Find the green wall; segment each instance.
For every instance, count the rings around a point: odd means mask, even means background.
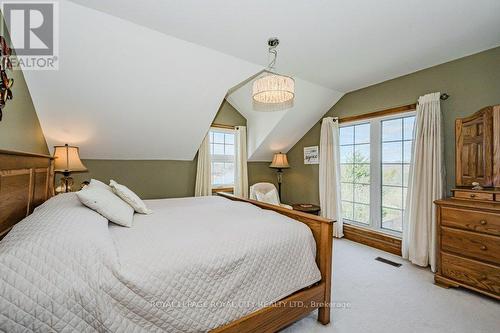
[[[448,93],[451,97],[441,103],[444,122],[445,163],[447,175],[447,186],[448,190],[454,186],[455,153],[454,120],[471,114],[483,107],[489,105],[500,104],[500,47],[433,67],[345,94],[324,116],[335,116],[342,117],[366,113],[398,106],[415,103],[419,96],[436,91]],[[307,146],[319,145],[320,131],[320,126],[318,122],[287,154],[292,168],[285,171],[283,194],[283,201],[288,203],[301,202],[319,203],[318,184],[318,165],[303,165],[303,148]]]
[[[74,174],[75,184],[79,184],[83,181],[92,178],[107,182],[111,179],[121,182],[132,189],[142,198],[146,199],[193,196],[194,192],[197,163],[197,157],[192,161],[154,160],[101,160],[89,159],[83,160],[89,171],[88,173]],[[213,122],[217,124],[230,125],[246,125],[246,119],[225,100],[221,106]],[[273,178],[272,170],[267,167],[269,163],[248,163],[249,183],[252,184],[261,180],[266,181]]]
[[[28,88],[21,70],[14,70],[12,71],[7,71],[8,75],[14,79],[14,84],[12,89],[13,95],[13,100],[7,101],[5,108],[3,110],[3,119],[0,123],[0,149],[21,151],[45,154],[49,152]],[[0,18],[2,26],[2,31],[7,32],[1,13]],[[3,35],[11,45],[9,35]]]

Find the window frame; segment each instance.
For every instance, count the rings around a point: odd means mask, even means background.
[[[236,128],[229,128],[213,126],[209,130],[209,139],[211,162],[211,180],[212,192],[219,192],[217,191],[229,192],[234,189],[236,181],[236,169],[234,171],[234,178],[232,184],[221,184],[215,185],[214,183],[213,170],[214,156],[217,155],[212,153],[212,146],[213,144],[211,138],[211,133],[215,132],[227,134],[234,134],[234,139],[233,144],[234,152],[232,161],[230,161],[227,158],[214,160],[216,162],[225,163],[232,162],[235,169],[236,167]],[[225,154],[219,156],[231,156]],[[223,144],[226,146],[226,143]]]
[[[342,218],[344,223],[365,228],[400,238],[402,237],[402,232],[385,228],[382,227],[382,192],[383,188],[382,179],[382,147],[383,143],[382,138],[382,121],[411,117],[416,115],[416,110],[405,112],[383,116],[375,117],[343,122],[339,123],[339,128],[365,124],[370,124],[370,210],[369,223],[367,224]],[[403,133],[403,142],[405,141]],[[412,141],[414,143],[414,135]]]

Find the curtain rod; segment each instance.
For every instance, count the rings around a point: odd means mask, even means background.
[[[211,126],[211,127],[218,128],[231,129],[235,129],[237,126],[226,125],[222,124],[213,123]]]
[[[415,110],[417,105],[418,104],[414,103],[397,107],[390,108],[382,110],[371,112],[358,115],[341,118],[337,117],[339,123],[359,120],[378,117],[401,113],[410,112]],[[450,95],[446,93],[442,93],[439,98],[443,101],[449,99]],[[324,118],[321,118],[320,124],[321,122]]]

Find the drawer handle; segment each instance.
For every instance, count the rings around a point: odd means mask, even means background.
[[[488,248],[484,245],[483,245],[479,248],[483,251],[486,251],[487,249]]]
[[[476,194],[470,194],[471,199],[472,198],[475,198],[476,196]]]
[[[485,220],[481,220],[480,223],[482,225],[486,225],[487,223],[487,221]]]

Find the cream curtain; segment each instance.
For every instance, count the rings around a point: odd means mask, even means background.
[[[209,132],[205,137],[198,151],[197,172],[196,176],[195,191],[195,196],[208,196],[212,194],[211,165],[210,145]]]
[[[433,201],[444,197],[444,179],[442,123],[440,105],[440,93],[432,93],[419,97],[416,113],[413,149],[410,171],[403,227],[402,252],[404,258],[408,259],[414,264],[425,267],[430,265],[432,271],[436,271],[436,209]]]
[[[248,182],[247,159],[247,141],[246,126],[237,126],[235,129],[235,156],[236,162],[235,169],[235,183],[234,194],[239,197],[248,198]]]
[[[319,168],[319,189],[321,213],[323,217],[337,221],[334,225],[334,237],[343,237],[343,224],[341,214],[340,175],[339,131],[337,118],[328,117],[323,119],[321,127],[320,149],[319,156],[320,163]]]

